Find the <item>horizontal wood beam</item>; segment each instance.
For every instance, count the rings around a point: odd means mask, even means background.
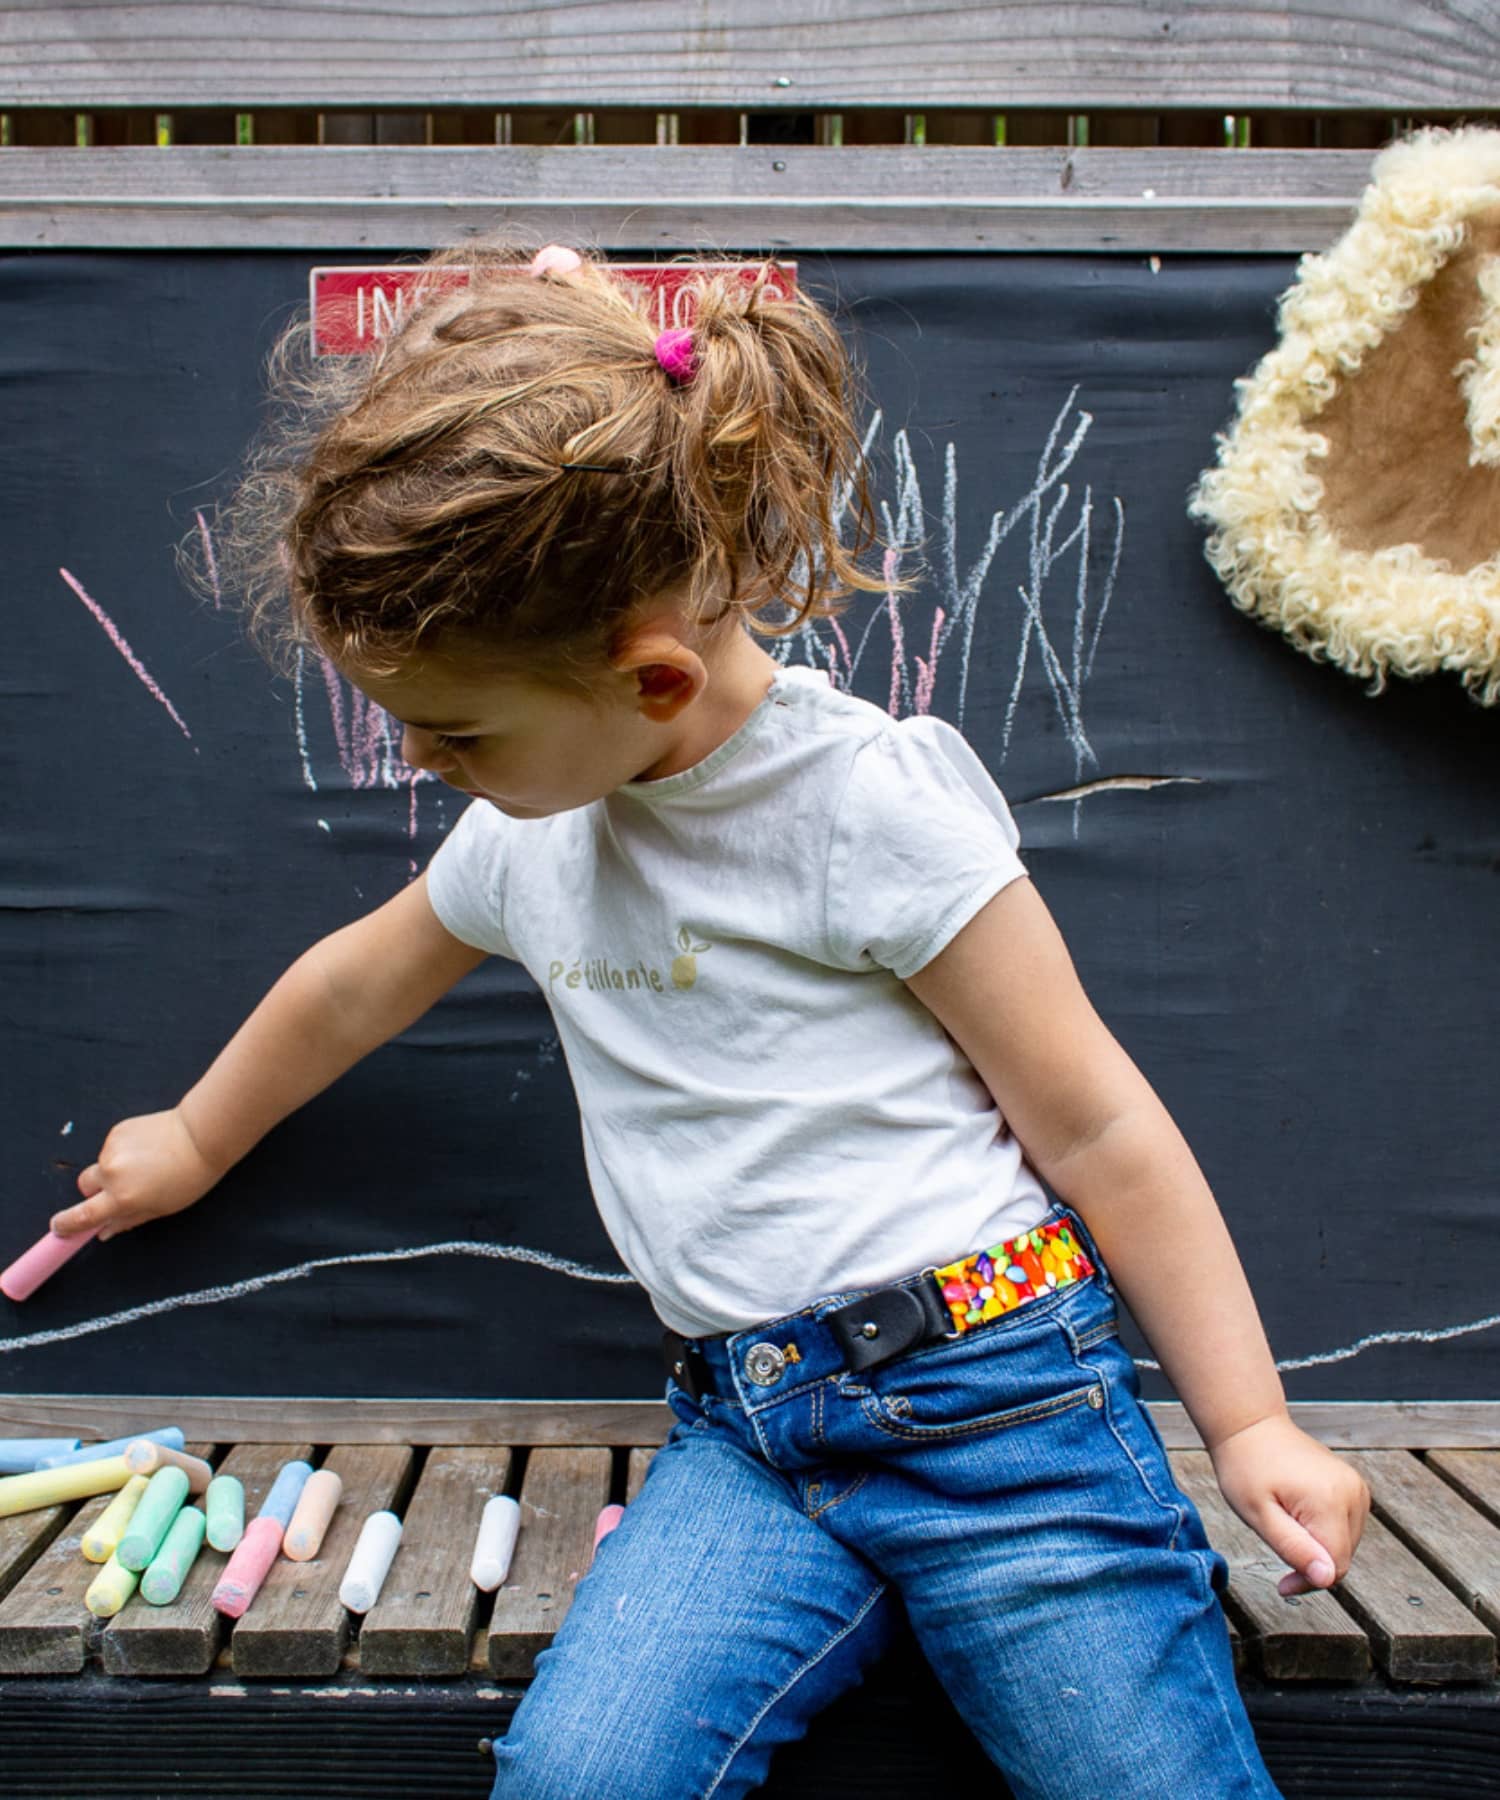
[[[221,1444],[307,1440],[316,1444],[381,1443],[464,1445],[645,1445],[662,1443],[674,1418],[661,1400],[389,1399],[101,1394],[0,1395],[0,1437],[75,1435],[101,1440],[169,1424],[180,1425],[188,1439]],[[1407,1401],[1383,1402],[1302,1401],[1290,1403],[1291,1418],[1314,1437],[1334,1448],[1500,1448],[1500,1401]],[[1169,1449],[1201,1449],[1203,1444],[1181,1402],[1146,1402]]]
[[[792,110],[994,108],[1440,111],[1494,106],[1500,55],[1500,11],[1483,0],[1189,0],[1088,0],[1060,9],[1049,0],[1007,0],[910,6],[907,0],[757,0],[601,0],[570,7],[547,0],[453,0],[439,9],[411,0],[382,4],[54,4],[44,0],[11,0],[0,15],[0,107],[384,108],[446,106]]]
[[[292,248],[345,250],[458,242],[508,219],[548,237],[620,250],[658,252],[718,246],[750,254],[814,251],[1223,251],[1296,253],[1325,247],[1347,227],[1370,173],[1366,151],[1075,148],[704,146],[327,148],[193,147],[0,150],[0,246],[37,248]]]

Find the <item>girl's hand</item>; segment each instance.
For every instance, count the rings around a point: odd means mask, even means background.
[[[85,1200],[52,1216],[50,1229],[65,1237],[97,1226],[99,1242],[155,1218],[183,1210],[202,1196],[224,1172],[204,1160],[177,1108],[121,1120],[108,1132],[97,1161],[81,1171],[76,1183]]]
[[[1370,1508],[1371,1494],[1362,1477],[1320,1442],[1297,1427],[1286,1413],[1278,1413],[1232,1434],[1210,1449],[1216,1479],[1229,1506],[1294,1570],[1277,1583],[1283,1597],[1331,1586],[1346,1575]]]

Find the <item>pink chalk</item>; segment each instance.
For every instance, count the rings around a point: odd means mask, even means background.
[[[278,1519],[269,1515],[256,1518],[247,1525],[239,1543],[231,1555],[212,1593],[212,1604],[217,1611],[230,1618],[240,1618],[249,1607],[281,1549],[284,1528]]]
[[[50,1230],[35,1244],[12,1262],[0,1275],[0,1291],[13,1301],[23,1301],[96,1235],[98,1227],[65,1237]]]
[[[617,1504],[604,1506],[597,1518],[594,1533],[594,1549],[597,1550],[599,1544],[608,1533],[617,1527],[623,1517],[624,1507]]]

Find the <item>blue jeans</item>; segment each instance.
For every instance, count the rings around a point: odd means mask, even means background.
[[[1228,1565],[1209,1544],[1192,1500],[1175,1485],[1159,1434],[1140,1402],[1139,1375],[1118,1334],[1114,1286],[1082,1219],[1058,1203],[1098,1273],[1022,1304],[986,1326],[853,1375],[821,1316],[857,1295],[831,1295],[795,1315],[702,1344],[717,1391],[696,1402],[672,1382],[667,1396],[678,1421],[619,1525],[605,1540],[495,1754],[494,1800],[738,1800],[764,1782],[775,1745],[802,1735],[816,1712],[857,1681],[891,1638],[900,1598],[925,1654],[968,1725],[1020,1800],[1279,1800],[1237,1689],[1221,1601]],[[765,1341],[798,1352],[769,1386],[746,1375],[746,1352]]]

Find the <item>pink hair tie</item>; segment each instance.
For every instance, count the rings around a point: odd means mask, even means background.
[[[565,274],[575,271],[582,266],[582,258],[573,249],[557,244],[550,244],[537,251],[529,266],[528,273],[533,276],[539,276],[549,271]]]
[[[696,363],[690,327],[677,327],[662,331],[655,339],[655,355],[661,367],[676,383],[685,384],[692,380],[696,372]]]

